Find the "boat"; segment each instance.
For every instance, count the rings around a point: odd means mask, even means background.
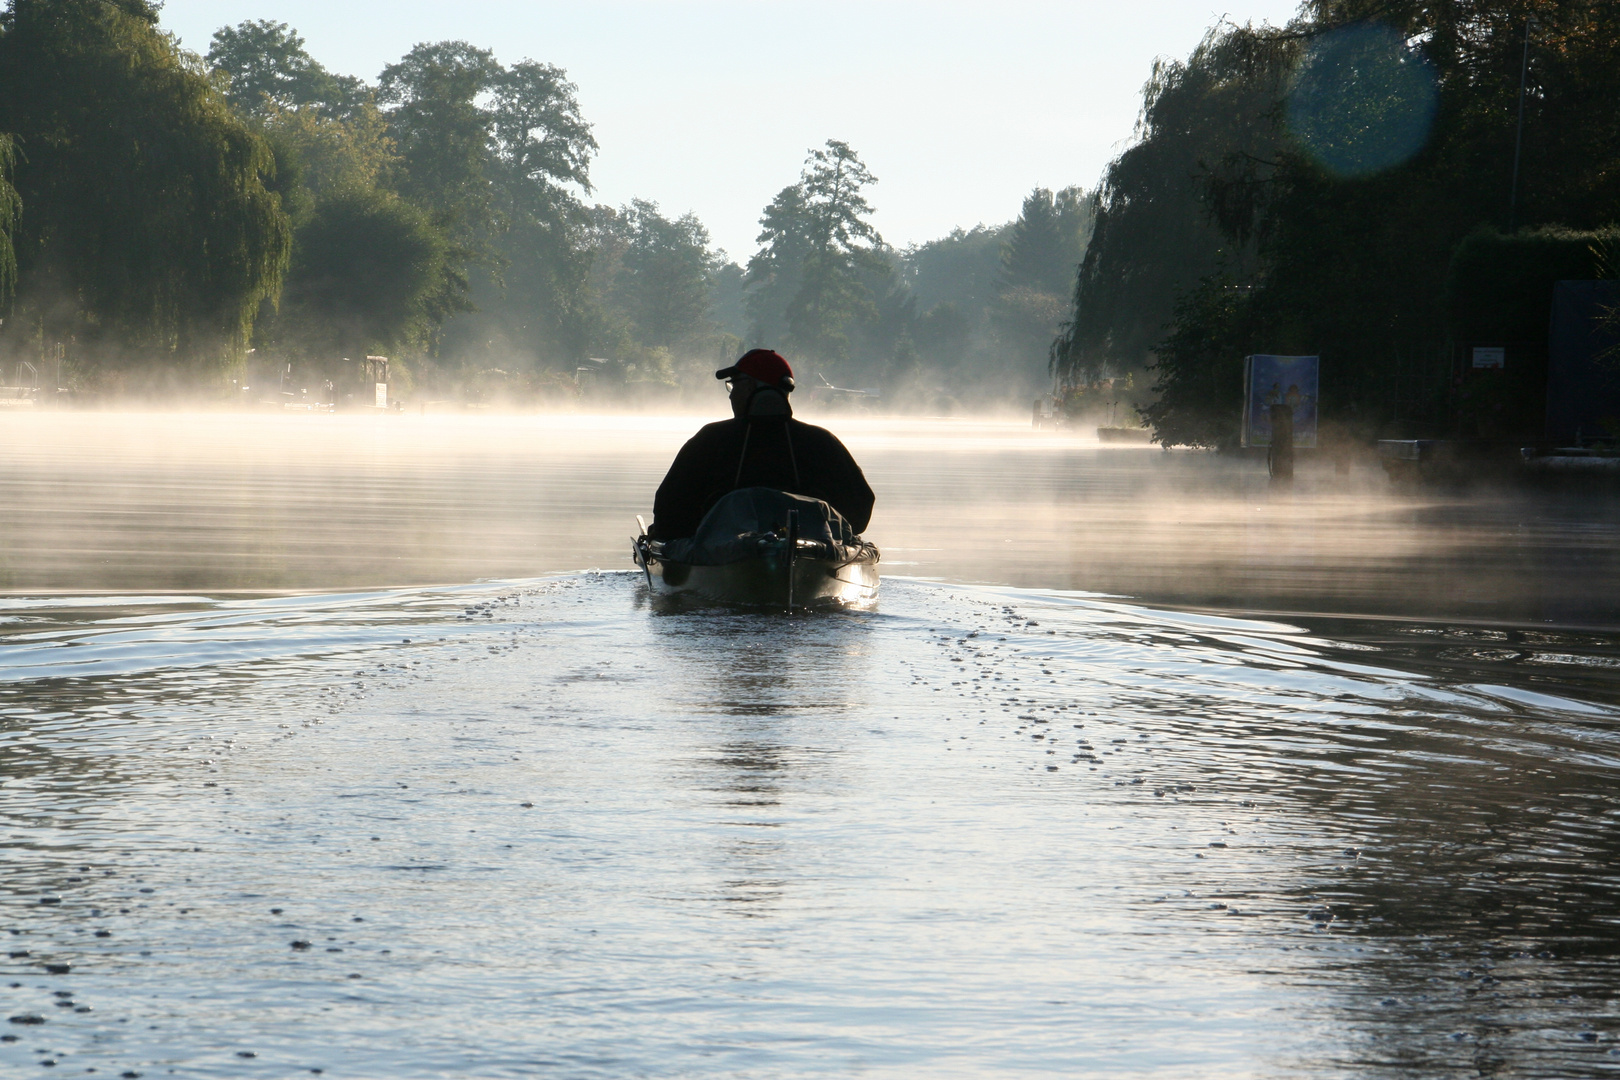
[[[880,553],[876,545],[862,539],[836,510],[822,500],[756,486],[727,493],[706,515],[692,538],[653,540],[644,529],[633,541],[633,559],[644,574],[649,591],[662,595],[688,594],[711,602],[789,609],[859,604],[877,597]]]

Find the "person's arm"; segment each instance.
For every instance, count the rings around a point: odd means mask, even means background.
[[[652,539],[667,540],[692,536],[697,529],[711,482],[712,469],[709,461],[713,439],[706,426],[684,444],[656,492],[654,506],[654,520],[648,532]]]
[[[819,428],[808,428],[814,435],[815,451],[818,462],[818,491],[807,493],[823,499],[847,519],[857,533],[864,532],[869,523],[875,502],[875,496],[859,466],[839,439],[829,431]]]

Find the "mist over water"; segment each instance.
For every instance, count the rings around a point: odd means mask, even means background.
[[[1272,494],[1258,463],[1090,443],[990,421],[824,419],[853,449],[879,496],[869,536],[885,550],[883,591],[873,608],[804,615],[659,606],[628,567],[628,540],[671,456],[700,418],[541,416],[383,417],[65,414],[6,418],[0,675],[0,1018],[1,1072],[227,1076],[987,1076],[1600,1076],[1620,1063],[1612,794],[1620,773],[1611,504],[1564,494],[1393,492],[1374,467],[1304,469],[1292,494]]]
[[[6,514],[0,520],[0,590],[280,590],[447,583],[629,565],[629,541],[675,451],[708,416],[458,414],[415,416],[64,413],[8,417],[0,435]],[[809,411],[802,418],[829,425],[852,448],[879,496],[869,536],[883,548],[886,572],[949,580],[1114,593],[1159,602],[1253,610],[1439,616],[1530,623],[1615,625],[1620,556],[1608,539],[1620,518],[1615,500],[1565,492],[1394,490],[1374,461],[1359,461],[1342,477],[1325,461],[1306,462],[1292,491],[1272,491],[1261,462],[1144,447],[1108,447],[1068,435],[1036,434],[1024,422],[828,416]]]

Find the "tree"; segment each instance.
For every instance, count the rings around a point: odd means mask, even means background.
[[[585,355],[593,321],[584,298],[591,257],[591,226],[581,196],[590,193],[589,163],[598,146],[578,105],[577,90],[561,68],[525,60],[495,75],[490,120],[492,191],[499,233],[494,248],[495,267],[481,276],[477,303],[487,312],[476,321],[496,333],[507,347],[543,363],[571,370]]]
[[[14,144],[12,136],[0,133],[0,304],[9,299],[16,281],[16,265],[13,234],[21,207],[20,200],[11,181],[15,158]]]
[[[589,164],[598,146],[579,109],[576,86],[568,81],[562,68],[526,60],[494,75],[490,126],[496,162],[508,197],[532,211],[561,221],[579,207],[573,189],[590,193]]]
[[[487,243],[496,226],[489,169],[491,113],[479,102],[502,72],[491,52],[460,41],[416,45],[402,60],[385,68],[379,77],[378,99],[389,107],[386,115],[405,165],[400,182],[401,193],[439,216],[457,240],[475,257],[487,256]]]
[[[206,59],[210,69],[226,77],[226,97],[239,114],[264,121],[276,112],[307,106],[318,106],[331,115],[346,115],[361,107],[371,97],[358,78],[332,75],[306,52],[304,40],[285,23],[264,20],[248,21],[215,31]]]
[[[1220,228],[1209,198],[1209,176],[1216,166],[1274,161],[1278,138],[1273,117],[1297,50],[1297,38],[1245,27],[1211,30],[1186,61],[1156,60],[1144,94],[1134,144],[1109,164],[1095,198],[1095,222],[1074,286],[1068,320],[1050,349],[1053,374],[1070,385],[1147,366],[1173,319],[1179,297],[1222,268],[1240,275],[1251,252],[1252,230]],[[1263,190],[1264,179],[1254,179],[1244,192]]]
[[[282,351],[320,360],[396,351],[400,346],[420,346],[448,313],[438,307],[451,246],[426,213],[390,192],[356,186],[325,197],[297,233],[297,243],[280,310],[266,336]]]
[[[722,250],[718,250],[712,255],[709,275],[710,289],[711,317],[723,334],[741,341],[747,334],[748,326],[747,313],[744,304],[746,271],[736,263]]]
[[[1469,235],[1506,224],[1526,19],[1534,13],[1517,225],[1591,230],[1620,218],[1620,120],[1603,103],[1620,96],[1619,9],[1601,0],[1466,0],[1440,5],[1414,0],[1315,0],[1287,29],[1228,27],[1212,33],[1186,63],[1149,86],[1144,137],[1110,167],[1097,233],[1082,272],[1070,327],[1053,348],[1059,370],[1074,371],[1118,351],[1121,340],[1151,341],[1139,313],[1159,313],[1130,278],[1154,283],[1155,304],[1175,303],[1156,344],[1159,401],[1147,410],[1162,441],[1228,446],[1236,438],[1237,365],[1246,351],[1320,354],[1324,424],[1369,438],[1387,432],[1447,433],[1461,423],[1452,371],[1459,330],[1447,324],[1449,271]],[[1154,239],[1167,237],[1199,237],[1177,265]],[[1534,437],[1533,418],[1503,437]]]
[[[303,197],[299,189],[313,199],[357,189],[390,188],[401,163],[393,139],[388,135],[387,124],[375,106],[369,102],[342,118],[314,106],[272,110],[265,118],[263,131],[276,156],[275,190],[282,193],[284,203],[296,203]]]
[[[440,308],[469,314],[445,341],[445,348],[473,353],[500,346],[571,368],[584,354],[590,319],[582,304],[591,231],[580,194],[590,192],[588,167],[597,145],[579,110],[575,88],[562,69],[526,60],[504,69],[489,52],[460,41],[419,45],[380,75],[379,95],[402,159],[398,189],[409,199],[428,209],[455,242],[450,264],[462,268],[459,283],[441,295]]]
[[[1002,276],[1005,288],[1034,290],[1040,292],[1061,294],[1068,292],[1074,267],[1067,261],[1073,246],[1065,242],[1062,222],[1051,191],[1043,188],[1037,188],[1024,200],[1019,218],[1015,222],[1002,250]]]
[[[925,310],[947,302],[976,325],[979,313],[987,311],[997,295],[1003,270],[1002,253],[1011,225],[988,227],[981,224],[970,230],[957,228],[945,237],[907,248],[899,257],[907,282]]]
[[[1015,220],[1001,249],[1001,270],[998,294],[991,309],[991,322],[1001,344],[1003,379],[1024,389],[1044,380],[1049,347],[1066,310],[1066,296],[1072,291],[1079,260],[1084,250],[1092,203],[1080,189],[1070,187],[1054,195],[1049,189],[1037,188],[1024,200],[1019,218]]]
[[[786,347],[834,363],[848,356],[852,324],[874,313],[863,275],[887,269],[887,260],[880,254],[881,238],[868,219],[872,210],[862,191],[876,180],[847,143],[829,139],[824,148],[811,150],[798,183],[780,191],[761,217],[760,249],[748,266],[749,308],[754,321],[751,338],[762,343],[779,336]]]
[[[156,27],[155,8],[137,0],[16,0],[0,21],[0,130],[13,133],[18,151],[15,186],[24,210],[17,227],[18,305],[24,318],[7,321],[8,336],[20,322],[31,335],[79,340],[82,362],[124,363],[133,355],[168,357],[217,366],[240,354],[261,301],[276,294],[289,255],[290,224],[264,181],[274,162],[267,144],[233,115],[208,79]]]
[[[881,238],[867,219],[872,210],[861,192],[876,180],[847,143],[830,139],[823,149],[812,150],[800,180],[810,245],[803,267],[801,285],[788,307],[786,315],[789,346],[833,361],[847,356],[849,323],[871,311],[869,296],[860,279],[862,271],[881,267]]]
[[[761,229],[756,242],[761,246],[746,267],[744,305],[750,320],[749,342],[762,346],[781,344],[787,336],[787,310],[802,286],[804,268],[813,244],[804,193],[799,183],[782,189],[765,209],[760,220]]]
[[[622,210],[618,218],[626,242],[615,287],[642,344],[654,347],[670,347],[709,330],[709,233],[691,212],[673,221],[660,214],[656,203],[638,199]]]

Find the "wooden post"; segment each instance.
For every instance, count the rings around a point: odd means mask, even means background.
[[[1270,420],[1271,434],[1267,458],[1269,474],[1274,484],[1292,482],[1294,472],[1293,418],[1291,405],[1284,403],[1270,405]]]

